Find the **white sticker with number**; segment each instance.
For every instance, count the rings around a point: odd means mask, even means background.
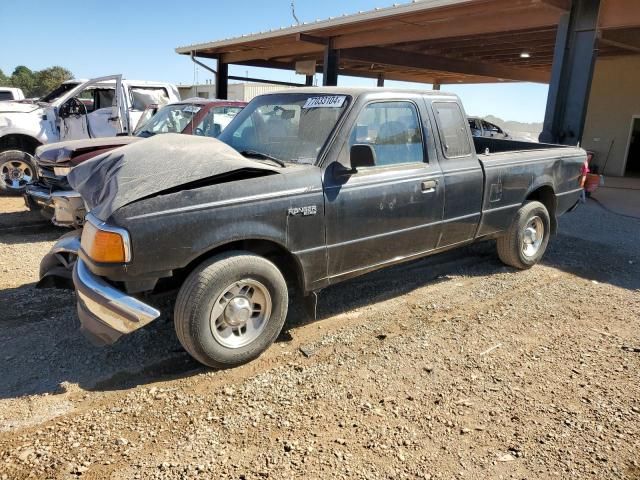
[[[187,105],[183,110],[184,112],[196,114],[197,113],[201,110],[201,107],[196,106],[192,105]]]
[[[343,106],[346,96],[342,95],[330,95],[324,96],[312,97],[308,98],[302,108],[304,109],[315,108],[339,108]]]

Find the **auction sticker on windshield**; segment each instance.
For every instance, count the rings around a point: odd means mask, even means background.
[[[196,106],[192,105],[188,105],[182,110],[188,113],[198,113],[201,109],[201,107]]]
[[[338,108],[343,106],[346,96],[342,95],[330,95],[328,96],[324,96],[312,97],[308,98],[302,108],[304,109],[315,108]]]

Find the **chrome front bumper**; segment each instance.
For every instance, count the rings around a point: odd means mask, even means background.
[[[96,345],[107,345],[115,343],[122,335],[128,334],[146,325],[160,316],[159,311],[135,298],[127,295],[106,282],[101,278],[93,274],[82,260],[78,258],[73,273],[73,280],[78,297],[77,307],[81,325],[81,331]]]
[[[54,215],[52,219],[52,223],[57,226],[66,227],[73,227],[80,228],[84,223],[84,219],[86,215],[86,210],[84,202],[81,196],[78,192],[71,190],[62,190],[50,192],[49,189],[38,185],[28,185],[24,195],[26,206],[31,209],[40,208],[47,210],[53,209]]]
[[[53,203],[49,189],[40,186],[36,184],[31,184],[26,187],[24,194],[24,198],[26,206],[31,209],[38,208],[53,208]]]

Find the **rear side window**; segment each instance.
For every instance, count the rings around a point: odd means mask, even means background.
[[[376,166],[384,166],[411,163],[424,163],[424,152],[422,140],[421,125],[415,105],[409,102],[381,102],[367,105],[360,114],[351,133],[350,146],[357,144],[370,144],[376,152]]]
[[[8,92],[0,91],[0,101],[13,100],[13,96],[12,92]]]
[[[165,105],[169,103],[169,97],[165,88],[161,87],[131,87],[129,92],[130,98],[130,102],[132,109],[142,111],[146,109],[149,105],[154,104],[161,106]]]
[[[433,105],[440,134],[442,147],[445,157],[452,158],[466,156],[471,154],[471,148],[468,135],[465,126],[465,120],[458,104],[453,102],[440,102]]]

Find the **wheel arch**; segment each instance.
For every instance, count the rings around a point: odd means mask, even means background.
[[[18,150],[34,155],[36,148],[44,144],[41,141],[34,137],[26,134],[16,133],[10,133],[0,137],[0,152],[10,150]]]
[[[557,208],[557,201],[554,189],[551,184],[545,184],[534,187],[527,195],[525,201],[537,201],[545,205],[549,214],[551,226],[551,233],[554,234],[557,232],[558,225],[556,212]]]
[[[298,291],[303,293],[305,286],[305,281],[302,266],[298,258],[281,244],[270,239],[258,238],[248,238],[244,239],[240,239],[217,245],[201,253],[193,259],[184,267],[175,271],[174,274],[179,277],[181,282],[200,264],[213,256],[230,251],[243,251],[255,254],[265,258],[273,262],[282,273],[287,283]]]

